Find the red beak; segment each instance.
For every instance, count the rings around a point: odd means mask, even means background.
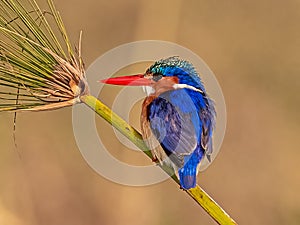
[[[138,86],[148,86],[151,84],[151,80],[144,78],[144,75],[142,74],[139,74],[135,75],[125,76],[110,78],[102,80],[100,80],[100,82],[108,84],[119,85]]]

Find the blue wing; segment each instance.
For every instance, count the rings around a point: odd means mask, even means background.
[[[209,105],[206,99],[202,94],[198,92],[181,89],[182,90],[169,91],[162,94],[151,102],[148,107],[148,111],[147,115],[151,130],[160,143],[165,152],[176,166],[179,168],[179,174],[182,186],[187,189],[194,186],[196,181],[197,167],[206,150],[210,152],[211,146],[211,139],[213,120],[210,111],[207,107]]]
[[[195,106],[194,102],[185,90],[177,90],[163,93],[158,98],[154,99],[148,107],[148,119],[150,123],[151,130],[160,143],[164,150],[178,167],[182,167],[184,163],[184,156],[190,155],[193,152],[200,141],[200,133],[202,126],[198,112],[197,106]]]

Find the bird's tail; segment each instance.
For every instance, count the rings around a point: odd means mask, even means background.
[[[181,188],[188,190],[188,189],[193,188],[196,186],[196,175],[180,175],[180,179]],[[180,170],[179,173],[180,174]]]
[[[178,170],[179,178],[181,187],[184,189],[188,189],[193,188],[196,186],[197,166],[197,164],[195,165],[189,162],[185,165],[185,166]]]
[[[186,163],[185,163],[183,167],[178,170],[178,173],[181,187],[184,189],[188,189],[193,188],[196,186],[196,179],[198,172],[198,165],[200,161],[203,156],[203,152],[201,151],[194,152],[191,156],[185,158]]]

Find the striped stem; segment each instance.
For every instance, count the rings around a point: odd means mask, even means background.
[[[108,107],[95,97],[91,95],[84,95],[80,97],[81,101],[109,123],[114,127],[134,144],[144,152],[148,157],[152,159],[152,155],[151,152],[143,140],[141,134],[115,113]],[[197,185],[196,187],[185,191],[191,197],[212,217],[218,224],[225,225],[236,225],[237,223],[216,203],[201,187]],[[175,175],[172,168],[165,165],[158,165],[168,174],[169,174],[176,183],[179,184],[179,181]]]

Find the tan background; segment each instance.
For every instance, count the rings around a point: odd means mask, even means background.
[[[227,131],[221,151],[213,165],[198,177],[198,182],[209,193],[241,224],[300,224],[299,134],[300,130],[299,104],[300,74],[300,0],[276,1],[267,0],[259,1],[203,1],[158,0],[150,1],[106,1],[86,0],[60,1],[56,0],[57,4],[73,41],[77,42],[79,30],[83,29],[83,54],[87,66],[100,55],[118,45],[136,40],[153,39],[172,41],[189,48],[203,58],[215,73],[225,95],[228,115]],[[71,109],[64,109],[52,112],[30,113],[19,113],[16,133],[19,157],[13,143],[13,115],[9,113],[0,113],[0,146],[1,150],[0,165],[0,224],[19,225],[48,225],[145,224],[176,224],[180,225],[193,224],[214,224],[210,217],[170,180],[156,185],[138,188],[122,186],[106,180],[91,170],[81,156],[74,139],[71,120]],[[106,143],[113,145],[115,155],[129,161],[131,160],[112,136]],[[138,110],[135,110],[131,119],[133,124],[138,124]],[[108,125],[97,119],[99,129],[109,129]],[[110,99],[108,94],[101,97],[109,104]],[[141,160],[148,160],[141,154],[136,153]],[[108,131],[107,137],[113,133]]]

